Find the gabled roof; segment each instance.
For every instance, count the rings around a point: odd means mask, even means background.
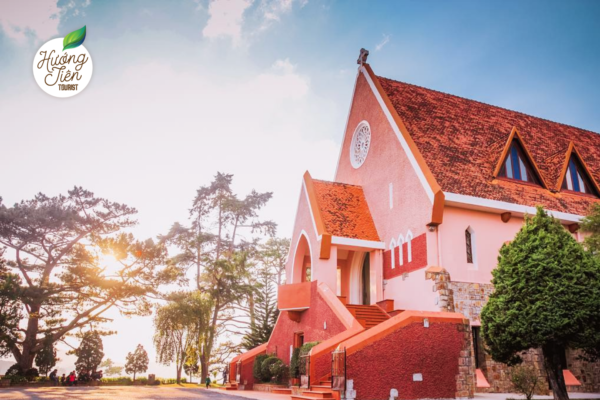
[[[600,134],[517,112],[382,77],[377,77],[382,88],[405,125],[436,180],[444,192],[531,206],[542,205],[548,209],[572,214],[585,215],[592,203],[599,201],[593,197],[561,192],[556,192],[570,141],[576,143],[580,158],[596,182],[600,176]],[[521,138],[548,189],[543,187],[496,179],[494,173],[510,135],[517,128]]]
[[[336,237],[373,241],[380,241],[377,231],[361,186],[351,185],[342,183],[314,180],[306,172],[305,177],[305,184],[310,204],[318,230],[323,230],[319,234],[326,233]]]

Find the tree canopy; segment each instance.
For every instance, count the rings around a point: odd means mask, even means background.
[[[24,370],[31,368],[36,354],[42,349],[45,340],[60,341],[71,332],[105,320],[102,315],[109,309],[115,307],[125,314],[148,314],[152,308],[147,296],[159,296],[159,286],[184,278],[178,265],[165,262],[167,248],[161,243],[155,243],[151,240],[139,241],[123,231],[136,223],[133,217],[137,212],[134,208],[99,197],[80,187],[76,187],[65,195],[51,197],[41,194],[10,207],[5,206],[0,199],[0,243],[9,249],[8,270],[0,273],[2,289],[0,296],[0,318],[6,318],[10,325],[18,316],[5,312],[4,305],[16,299],[20,309],[25,312],[23,330],[0,328],[1,351],[11,353]],[[108,265],[105,254],[111,254],[115,265]]]
[[[482,333],[493,360],[513,365],[521,362],[520,353],[531,348],[541,348],[544,355],[544,362],[555,397],[562,400],[568,399],[562,371],[565,367],[561,362],[566,348],[582,349],[591,355],[600,343],[600,268],[597,260],[578,243],[559,221],[548,214],[542,208],[538,208],[536,215],[525,219],[525,223],[512,242],[501,247],[497,268],[492,271],[494,290],[482,311]]]
[[[148,368],[149,360],[148,355],[146,351],[140,343],[136,349],[133,353],[129,352],[126,358],[125,371],[128,374],[133,374],[133,380],[135,381],[137,373],[146,372]]]
[[[197,352],[197,346],[202,337],[206,334],[210,321],[211,302],[207,297],[198,291],[193,292],[178,292],[170,295],[168,303],[157,308],[154,320],[155,329],[154,342],[157,353],[157,361],[167,365],[175,362],[177,383],[181,381],[182,370],[187,361],[194,357],[190,357],[191,353]],[[193,364],[197,366],[197,361]]]

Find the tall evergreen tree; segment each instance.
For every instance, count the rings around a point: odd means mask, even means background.
[[[261,265],[255,272],[256,281],[254,299],[255,303],[254,312],[254,317],[250,325],[250,331],[242,338],[242,346],[248,350],[267,342],[273,330],[279,311],[277,307],[276,299],[275,276],[268,266]]]
[[[76,369],[78,373],[87,372],[91,371],[95,372],[101,363],[104,356],[102,339],[100,333],[96,330],[84,332],[81,336],[81,342],[79,347],[71,352],[77,356],[77,359],[75,363]]]
[[[272,193],[259,193],[253,190],[243,198],[239,198],[231,188],[233,176],[229,174],[218,173],[209,185],[200,187],[192,204],[189,227],[176,222],[167,234],[161,237],[161,242],[178,248],[181,252],[170,259],[171,263],[180,267],[196,269],[196,287],[211,299],[210,323],[206,333],[201,337],[197,347],[200,349],[201,378],[203,382],[208,375],[212,358],[220,335],[240,322],[237,318],[240,303],[252,296],[253,290],[247,279],[251,266],[249,255],[253,250],[254,240],[239,240],[242,230],[255,234],[259,233],[273,235],[275,231],[275,224],[270,221],[263,221],[258,218],[258,213],[271,198]]]
[[[51,339],[45,341],[44,345],[40,351],[36,355],[35,362],[38,368],[39,372],[47,376],[48,374],[56,364],[59,360],[57,357],[57,351],[54,343],[53,343]]]
[[[531,348],[542,348],[544,364],[556,400],[567,400],[568,396],[562,371],[567,367],[562,362],[566,349],[582,349],[591,355],[600,342],[600,268],[597,260],[579,244],[558,220],[549,215],[540,207],[534,217],[526,217],[525,223],[512,242],[501,247],[497,268],[492,273],[495,290],[481,312],[482,333],[489,352],[494,360],[512,365],[522,362],[520,353]]]

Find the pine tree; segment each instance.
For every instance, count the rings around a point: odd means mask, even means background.
[[[600,267],[597,260],[579,244],[558,220],[549,215],[540,207],[534,217],[526,217],[525,223],[512,242],[501,248],[497,267],[492,273],[495,290],[481,313],[483,337],[493,360],[513,365],[522,362],[520,353],[531,348],[542,348],[545,366],[555,399],[567,400],[568,396],[562,371],[567,367],[562,364],[566,348],[582,349],[591,356],[600,342]]]
[[[242,346],[248,350],[267,342],[272,332],[279,313],[277,306],[274,280],[275,276],[268,267],[263,266],[256,271],[257,277],[256,290],[254,296],[254,319],[250,326],[250,332],[245,335],[242,340]]]
[[[147,353],[141,344],[139,344],[134,352],[134,353],[129,352],[126,359],[125,370],[126,374],[133,374],[133,380],[135,381],[137,372],[146,372],[148,368],[149,360]]]
[[[88,372],[90,371],[95,372],[102,361],[104,356],[103,349],[103,345],[100,333],[94,330],[95,331],[87,331],[81,335],[82,340],[78,349],[74,350],[71,354],[75,354],[77,357],[75,364],[78,374]]]
[[[57,357],[57,351],[55,346],[51,339],[45,341],[44,346],[36,355],[35,362],[39,370],[39,372],[47,376],[54,366],[56,365],[57,361],[61,361]]]

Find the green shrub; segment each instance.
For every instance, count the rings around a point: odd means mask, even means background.
[[[292,378],[299,378],[300,374],[299,369],[299,360],[300,348],[294,348],[290,362],[289,371],[289,376]]]
[[[276,383],[282,383],[287,382],[289,375],[289,368],[284,364],[282,360],[277,359],[270,367],[272,378]]]
[[[24,372],[20,365],[18,364],[14,364],[10,367],[9,367],[5,374],[5,376],[9,377],[10,376],[24,376]]]
[[[278,361],[280,361],[280,359],[274,356],[270,356],[264,360],[261,366],[261,382],[265,382],[266,383],[271,382],[273,375],[271,371],[271,366],[277,362]]]
[[[510,373],[510,378],[516,391],[525,396],[527,400],[531,400],[535,392],[539,392],[542,388],[542,381],[535,367],[531,365],[526,365],[520,364],[511,368]]]
[[[133,383],[132,379],[129,377],[118,377],[114,378],[103,378],[101,379],[101,383],[108,385],[115,385],[119,386],[126,385],[132,385]]]
[[[302,357],[309,354],[310,350],[314,347],[320,343],[318,342],[308,342],[310,343],[305,343],[300,349],[298,362],[299,364],[299,375],[307,375],[306,367],[306,363],[305,363],[303,358]]]
[[[166,379],[160,378],[155,378],[159,380],[160,380],[162,384],[176,384],[177,382],[177,380],[173,378]],[[181,379],[181,383],[185,383],[187,382],[187,378],[183,377]]]
[[[27,381],[31,382],[35,380],[35,379],[39,377],[39,372],[37,368],[31,368],[27,370],[24,375],[27,380]]]
[[[254,360],[253,367],[253,375],[256,381],[262,382],[262,364],[268,357],[269,359],[269,355],[265,354],[261,354],[257,356],[256,356]]]

